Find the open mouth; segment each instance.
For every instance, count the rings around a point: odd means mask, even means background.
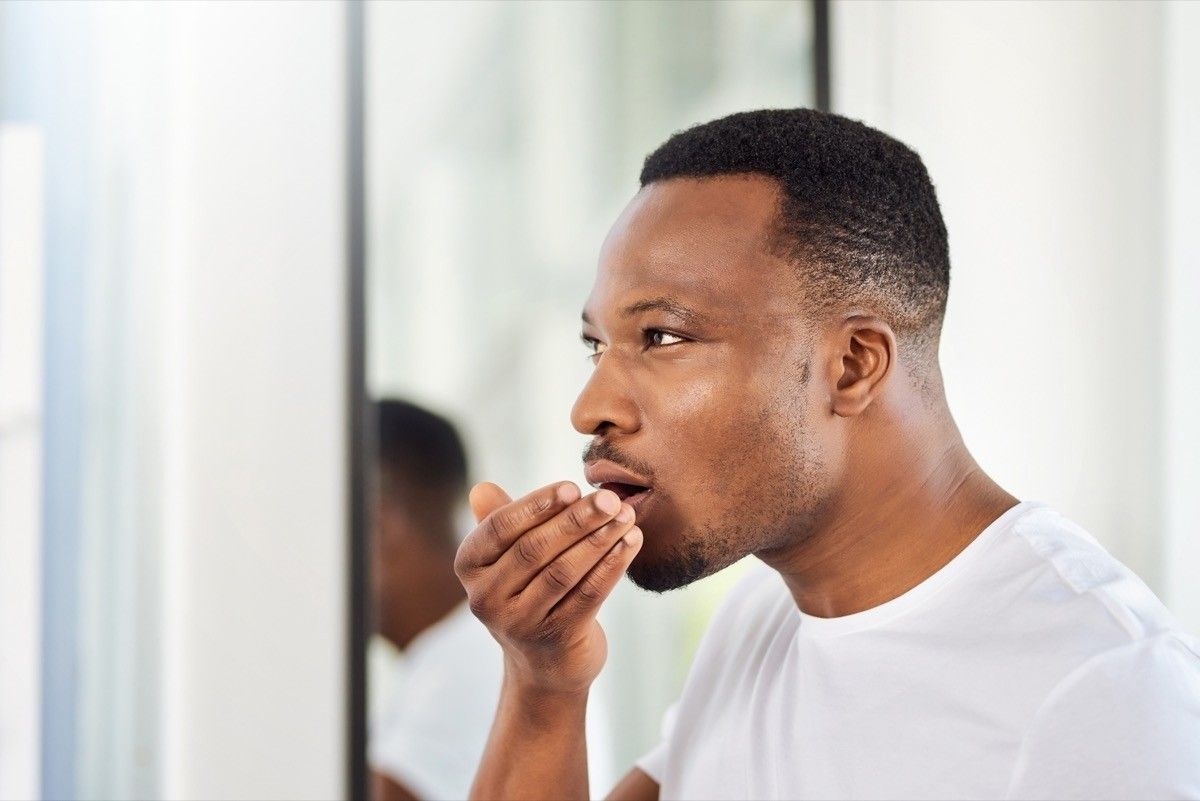
[[[651,491],[649,487],[641,486],[633,484],[621,482],[605,482],[600,484],[600,488],[609,490],[617,494],[622,501],[628,501],[639,498]]]
[[[640,520],[648,497],[655,495],[653,487],[648,483],[651,479],[644,475],[640,475],[620,465],[605,459],[599,459],[585,463],[585,479],[594,487],[611,491],[617,495],[623,503],[628,504],[637,511]]]

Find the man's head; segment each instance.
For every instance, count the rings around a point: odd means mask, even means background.
[[[609,233],[585,313],[584,338],[597,352],[595,373],[572,410],[575,428],[594,437],[585,461],[606,459],[630,470],[652,489],[635,503],[646,544],[628,571],[635,583],[658,591],[681,586],[744,557],[795,545],[820,524],[848,483],[848,471],[862,465],[894,408],[941,402],[936,350],[950,280],[946,234],[932,185],[918,156],[902,144],[857,122],[807,109],[740,113],[676,134],[645,160],[639,191]]]
[[[376,595],[384,607],[399,600],[407,587],[416,588],[422,585],[415,579],[435,561],[447,570],[453,561],[457,540],[454,527],[455,514],[465,498],[468,479],[467,459],[461,440],[453,425],[440,416],[405,401],[384,399],[376,404],[378,464],[374,522],[374,571]]]

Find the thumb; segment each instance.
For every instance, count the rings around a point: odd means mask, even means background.
[[[477,522],[481,521],[496,509],[513,501],[504,490],[496,484],[491,482],[482,482],[474,486],[470,492],[469,497],[470,506]]]

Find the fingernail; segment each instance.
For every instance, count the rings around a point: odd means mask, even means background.
[[[579,491],[575,484],[571,483],[566,483],[559,485],[556,491],[556,498],[562,504],[569,504],[575,501],[579,496]]]
[[[626,504],[622,504],[620,510],[617,514],[615,519],[619,522],[626,523],[631,521],[634,519],[635,515],[632,507]]]
[[[626,533],[622,539],[627,546],[635,546],[641,543],[643,537],[640,528],[634,527],[627,533]]]
[[[600,490],[596,495],[595,502],[598,509],[607,514],[611,515],[615,514],[619,511],[621,504],[619,497],[614,493],[608,490]]]

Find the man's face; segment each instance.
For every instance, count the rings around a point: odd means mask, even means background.
[[[774,183],[766,178],[736,176],[700,180],[678,179],[652,184],[638,193],[615,224],[602,249],[596,281],[584,311],[583,335],[597,350],[595,371],[571,411],[574,428],[593,437],[586,459],[589,479],[626,495],[645,483],[650,491],[631,495],[645,543],[628,571],[632,581],[647,589],[661,591],[682,586],[744,557],[793,543],[809,529],[828,493],[832,442],[823,442],[828,415],[814,358],[815,324],[803,311],[803,288],[795,266],[771,254],[768,246],[780,196]]]

